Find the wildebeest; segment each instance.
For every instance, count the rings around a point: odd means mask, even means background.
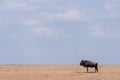
[[[80,65],[86,67],[87,69],[87,73],[88,71],[89,66],[90,67],[93,68],[94,67],[95,68],[95,72],[98,72],[98,63],[87,60],[81,60]]]

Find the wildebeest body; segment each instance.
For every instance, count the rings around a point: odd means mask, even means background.
[[[92,67],[90,68],[94,67],[95,68],[95,72],[98,72],[98,63],[87,60],[82,60],[80,63],[80,65],[86,67],[87,69],[87,73],[88,71],[88,67]]]

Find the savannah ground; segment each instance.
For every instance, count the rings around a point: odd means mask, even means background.
[[[94,73],[94,68],[90,68],[89,71],[89,73],[86,73],[86,68],[81,67],[83,66],[75,65],[0,65],[0,80],[120,80],[120,65],[99,65],[99,71],[98,73]]]

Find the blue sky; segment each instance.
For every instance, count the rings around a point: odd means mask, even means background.
[[[79,64],[80,60],[83,59],[87,59],[98,62],[98,63],[103,64],[120,64],[120,29],[120,0],[0,0],[0,64]]]

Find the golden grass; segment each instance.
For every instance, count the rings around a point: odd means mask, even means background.
[[[99,68],[99,72],[97,73],[93,73],[94,71],[94,69],[90,68],[89,71],[91,72],[87,73],[86,74],[86,69],[78,65],[0,65],[0,80],[120,80],[120,65],[100,65]]]

